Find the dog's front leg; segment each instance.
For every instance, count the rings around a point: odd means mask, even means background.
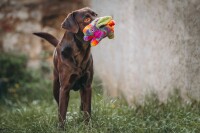
[[[90,122],[89,121],[91,114],[91,100],[92,90],[91,85],[89,85],[84,88],[80,90],[81,98],[81,111],[85,112],[84,113],[84,118],[86,122]]]
[[[67,85],[63,86],[61,86],[59,96],[59,111],[58,109],[59,117],[60,127],[64,129],[64,126],[66,118],[66,114],[69,100],[69,93],[70,91],[68,83]]]

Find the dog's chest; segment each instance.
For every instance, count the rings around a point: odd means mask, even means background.
[[[75,78],[73,85],[72,83],[71,89],[75,91],[85,88],[87,84],[87,80],[88,80],[87,74],[86,74],[82,75],[82,76],[77,78],[76,80]]]
[[[76,67],[78,68],[78,72],[75,79],[74,78],[74,82],[71,88],[72,89],[76,91],[82,88],[85,88],[87,84],[88,80],[90,77],[91,76],[89,76],[91,72],[91,68],[93,67],[92,64],[92,56],[91,54],[88,56],[90,57],[85,60],[84,58],[79,58],[82,60],[80,66]]]
[[[79,68],[84,69],[86,68],[88,63],[90,59],[91,53],[90,46],[82,46],[85,47],[81,50],[76,50],[76,51],[73,56],[74,57],[74,61],[75,65]]]

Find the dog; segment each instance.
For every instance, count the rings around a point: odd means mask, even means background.
[[[66,30],[60,42],[55,37],[50,34],[42,32],[37,32],[33,34],[42,38],[46,40],[54,46],[55,46],[53,57],[53,61],[54,67],[53,73],[54,77],[53,82],[53,94],[56,101],[58,105],[58,112],[59,124],[61,128],[64,128],[66,118],[66,114],[68,106],[70,90],[80,91],[81,103],[80,108],[84,113],[84,120],[89,121],[91,114],[91,98],[92,90],[91,86],[93,78],[93,60],[91,52],[91,47],[89,43],[83,40],[84,33],[82,32],[85,26],[86,26],[97,17],[97,13],[87,7],[69,13],[61,25],[61,27]]]

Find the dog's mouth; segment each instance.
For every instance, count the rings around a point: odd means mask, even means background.
[[[91,41],[91,46],[96,46],[101,40],[107,36],[110,39],[114,38],[114,28],[115,22],[112,18],[111,16],[103,16],[105,17],[101,17],[97,18],[94,20],[83,29],[84,37],[84,41]]]
[[[89,25],[94,25],[99,29],[104,28],[102,27],[109,26],[112,30],[114,27],[115,23],[112,17],[110,16],[103,16],[105,17],[100,17],[93,20]],[[85,31],[88,30],[88,26],[84,26],[86,27],[83,29],[83,32],[87,32]]]

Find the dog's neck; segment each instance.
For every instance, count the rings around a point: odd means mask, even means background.
[[[78,41],[77,44],[81,44],[77,47],[83,47],[81,46],[85,47],[89,45],[89,42],[84,41],[83,36],[84,38],[84,36],[83,32],[79,31],[78,33],[74,34],[74,38]]]
[[[75,38],[74,36],[76,43],[76,44],[80,51],[81,52],[79,53],[83,55],[82,60],[79,65],[79,67],[83,68],[81,69],[85,69],[85,68],[87,65],[89,61],[91,54],[91,49],[90,42],[87,42],[83,40],[83,38],[84,34],[81,32],[77,32],[79,33],[75,34]]]
[[[67,47],[73,51],[72,53],[68,53],[70,58],[74,61],[71,61],[74,63],[75,67],[80,68],[82,70],[86,69],[88,64],[89,64],[91,56],[91,47],[89,43],[84,41],[82,38],[81,34],[76,34],[69,32],[66,31],[61,42],[59,44],[57,48],[58,51],[61,51]],[[60,54],[61,56],[61,52],[59,52]]]

